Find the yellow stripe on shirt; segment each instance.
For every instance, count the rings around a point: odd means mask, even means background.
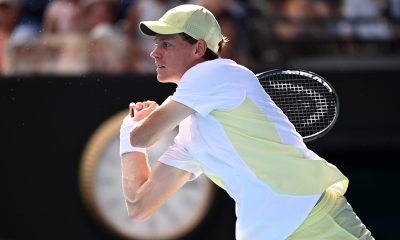
[[[246,99],[240,106],[231,110],[216,110],[210,114],[220,123],[235,149],[244,162],[259,179],[270,186],[276,193],[294,195],[311,195],[321,193],[330,186],[338,182],[342,182],[342,195],[346,191],[348,182],[347,178],[333,165],[321,158],[314,160],[305,158],[301,150],[289,145],[283,143],[278,132],[276,125],[263,113],[259,109],[250,99]]]

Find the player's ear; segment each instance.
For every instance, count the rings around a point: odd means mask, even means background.
[[[195,51],[196,56],[199,58],[203,57],[205,54],[207,49],[207,45],[205,41],[201,39],[200,40],[199,39],[195,45],[196,46]]]

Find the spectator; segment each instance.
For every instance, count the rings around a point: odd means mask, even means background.
[[[314,38],[315,36],[312,28],[310,24],[312,17],[312,10],[310,2],[307,0],[286,0],[281,4],[280,9],[280,17],[277,22],[275,28],[277,36],[282,40],[289,42],[298,40]]]
[[[311,5],[314,21],[313,21],[315,25],[319,25],[318,29],[319,39],[328,40],[336,40],[338,37],[338,32],[337,23],[340,17],[340,0],[312,0]]]
[[[110,74],[116,74],[123,73],[127,71],[127,67],[126,63],[127,59],[127,42],[123,35],[119,32],[114,29],[110,24],[104,24],[104,23],[96,26],[90,33],[90,47],[89,62],[91,67],[89,71],[93,73]]]
[[[81,33],[83,27],[82,24],[82,6],[80,0],[55,0],[50,2],[45,11],[44,16],[44,29],[45,33],[56,34],[54,33],[61,34]]]
[[[42,38],[40,52],[40,56],[36,56],[40,60],[39,73],[44,74],[76,75],[88,73],[89,69],[88,58],[88,44],[86,35],[76,34],[64,34],[63,36],[51,35],[46,34]]]
[[[39,42],[38,40],[39,32],[33,27],[26,25],[19,25],[13,32],[10,37],[7,45],[5,50],[5,54],[4,75],[24,75],[28,74],[37,73],[38,67],[37,51]]]
[[[379,17],[379,11],[376,4],[374,0],[344,0],[342,4],[342,13],[345,18],[352,19],[369,19]]]
[[[15,0],[0,0],[0,72],[4,72],[4,60],[5,50],[10,36],[17,25],[20,19],[21,13],[21,7],[19,1]]]
[[[376,1],[372,0],[345,0],[342,4],[342,14],[344,18],[344,22],[341,23],[341,31],[343,35],[349,36],[353,39],[370,40],[386,40],[391,39],[393,35],[386,19],[383,18],[382,9],[379,8]]]
[[[115,23],[115,6],[113,1],[109,0],[84,0],[83,5],[85,14],[83,18],[84,22],[84,31],[89,32],[99,25],[105,24],[114,25]]]
[[[116,74],[125,72],[128,68],[127,59],[128,53],[127,39],[117,27],[116,22],[116,10],[118,6],[113,2],[104,0],[87,2],[85,8],[85,28],[89,35],[90,48],[88,52],[89,58],[90,72],[106,74]]]

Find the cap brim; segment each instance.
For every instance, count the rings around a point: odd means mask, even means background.
[[[139,25],[141,32],[147,35],[153,36],[157,34],[175,34],[184,32],[182,30],[169,25],[163,22],[159,21],[141,21]]]

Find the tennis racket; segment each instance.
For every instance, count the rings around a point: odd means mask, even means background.
[[[305,142],[311,141],[321,137],[327,133],[333,126],[337,119],[339,111],[339,100],[335,90],[324,78],[310,71],[298,70],[286,70],[278,69],[259,73],[257,76],[262,86],[277,106],[281,108],[294,126]]]

